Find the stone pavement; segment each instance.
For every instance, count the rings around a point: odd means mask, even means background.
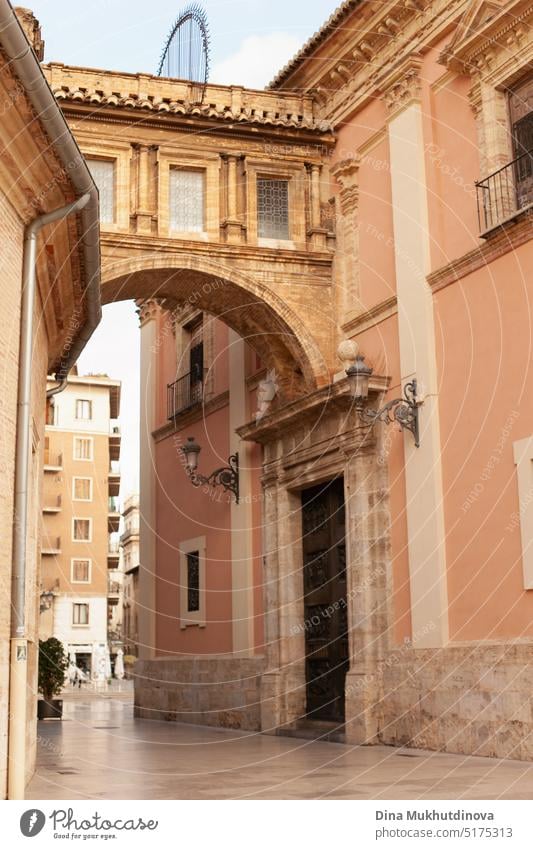
[[[129,692],[97,694],[85,691],[65,696],[64,721],[39,722],[38,732],[39,745],[37,771],[28,789],[27,799],[334,799],[531,799],[533,795],[533,763],[381,747],[351,747],[342,744],[272,736],[158,721],[135,720],[132,715],[132,701]]]

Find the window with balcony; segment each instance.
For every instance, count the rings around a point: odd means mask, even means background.
[[[74,477],[73,480],[73,500],[80,501],[92,501],[92,478]]]
[[[484,233],[513,218],[520,212],[533,204],[533,76],[513,87],[509,94],[508,99],[512,160],[476,184],[480,230]]]
[[[258,234],[259,238],[278,240],[289,240],[289,181],[284,179],[277,179],[257,178],[257,214]]]
[[[99,195],[100,222],[104,223],[113,223],[115,219],[115,160],[110,160],[88,159],[87,162],[90,172],[98,189]]]
[[[76,419],[81,420],[92,420],[92,403],[90,400],[82,399],[76,399],[76,411],[75,415]]]
[[[91,561],[88,559],[73,559],[71,562],[71,583],[90,583],[91,578],[90,574],[91,568]]]
[[[202,402],[203,397],[204,379],[204,327],[203,316],[201,315],[184,327],[186,350],[188,372],[167,386],[168,417],[172,418],[182,411]]]
[[[74,437],[74,459],[81,460],[93,460],[93,442],[92,438],[87,437]]]
[[[89,518],[73,518],[73,531],[72,535],[73,541],[90,542],[92,537],[92,520]]]
[[[89,625],[89,604],[85,603],[73,603],[72,620],[72,625]]]
[[[171,168],[169,180],[169,201],[170,231],[188,233],[205,231],[205,176],[204,172],[175,168]]]

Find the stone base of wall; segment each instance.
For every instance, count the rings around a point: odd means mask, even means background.
[[[264,657],[241,658],[206,657],[171,659],[163,658],[137,661],[134,672],[134,715],[139,718],[184,722],[236,729],[259,731],[261,727],[261,711],[260,680],[265,668]]]
[[[378,735],[378,742],[393,745],[404,745],[433,750],[512,759],[533,760],[533,643],[503,643],[458,645],[436,650],[399,649],[389,654],[379,669],[383,686]]]

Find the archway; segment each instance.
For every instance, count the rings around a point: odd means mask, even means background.
[[[189,303],[220,318],[232,329],[241,335],[257,352],[267,367],[275,368],[282,402],[326,385],[329,381],[329,372],[324,358],[303,320],[265,283],[204,257],[188,256],[173,257],[159,252],[147,254],[143,251],[143,256],[112,260],[104,264],[102,276],[102,302],[106,303],[127,299],[143,300],[154,298],[173,304]]]

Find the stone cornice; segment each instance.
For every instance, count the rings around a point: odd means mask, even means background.
[[[322,388],[289,403],[267,415],[258,422],[250,422],[237,429],[237,433],[242,439],[262,443],[267,443],[309,420],[321,416],[326,406],[333,405],[347,410],[354,404],[349,394],[347,378]],[[369,388],[369,400],[386,391],[390,383],[390,378],[373,375],[370,379]]]
[[[459,25],[456,36],[442,53],[440,59],[441,63],[460,73],[476,73],[490,67],[496,53],[504,51],[507,56],[519,45],[531,24],[525,22],[533,13],[533,7],[529,0],[518,0],[510,3],[503,0],[492,0],[492,2],[477,2],[472,10],[467,11]],[[481,16],[485,13],[485,19],[476,23],[476,15]]]
[[[300,60],[300,67],[292,72],[291,85],[314,95],[324,115],[334,126],[338,126],[378,92],[382,92],[382,79],[398,64],[414,53],[422,53],[452,28],[472,0],[390,0],[374,7],[376,11],[372,16],[365,15],[366,4],[353,4],[347,26],[329,29],[321,43],[305,57]],[[331,48],[318,62],[318,54],[325,44]]]
[[[203,103],[199,104],[192,99],[191,85],[185,81],[165,79],[144,74],[130,74],[66,66],[58,62],[42,66],[56,99],[63,105],[88,106],[96,113],[106,110],[136,110],[148,116],[170,116],[208,121],[231,125],[248,125],[324,134],[331,132],[331,126],[322,118],[315,119],[312,98],[308,95],[250,90],[233,86],[208,86]]]
[[[368,330],[394,315],[398,313],[397,296],[391,296],[391,297],[377,304],[354,317],[349,319],[342,326],[342,331],[348,335],[356,335],[364,332]]]
[[[479,269],[487,266],[499,257],[516,249],[533,238],[531,211],[527,211],[515,222],[509,222],[496,229],[490,237],[480,246],[432,273],[427,277],[427,281],[432,291],[436,292],[466,277]]]

